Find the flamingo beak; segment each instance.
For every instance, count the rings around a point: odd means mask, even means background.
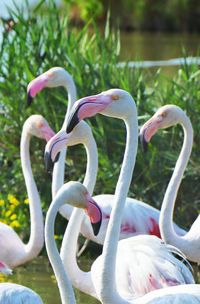
[[[32,104],[33,98],[30,93],[29,91],[27,94],[27,107],[28,107]]]
[[[91,198],[89,194],[87,194],[87,198],[88,204],[86,211],[86,212],[88,215],[89,216],[93,231],[95,236],[98,235],[102,222],[102,213],[100,208],[96,202]]]
[[[140,141],[142,149],[143,152],[147,152],[148,148],[148,141],[146,141],[145,136],[145,129],[143,129],[140,133],[139,138],[140,136]]]
[[[46,73],[44,73],[39,76],[31,81],[28,85],[27,90],[27,106],[30,106],[32,102],[34,97],[42,90],[46,87],[49,79],[49,75]]]
[[[46,170],[51,173],[53,169],[54,165],[54,163],[58,161],[59,160],[60,152],[68,143],[70,138],[70,135],[66,134],[67,133],[63,130],[60,130],[58,133],[49,140],[45,148],[45,151],[44,158]]]
[[[104,93],[106,92],[102,92],[102,93],[95,95],[85,97],[81,99],[77,100],[72,109],[70,114],[66,130],[67,133],[70,133],[79,122],[80,121],[86,118],[91,117],[104,110],[112,101],[112,95],[106,94]]]
[[[54,161],[52,161],[51,152],[52,151],[48,152],[46,151],[44,155],[44,157],[45,167],[48,173],[52,173],[53,172],[54,164],[59,160],[60,152],[57,154]]]

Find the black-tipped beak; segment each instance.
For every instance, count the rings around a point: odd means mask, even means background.
[[[144,132],[141,134],[140,135],[140,141],[142,148],[143,152],[147,152],[148,148],[148,143],[145,139]]]
[[[45,167],[48,173],[52,173],[54,167],[54,163],[57,162],[59,158],[60,154],[60,151],[56,156],[55,161],[53,162],[51,158],[51,153],[49,152],[45,152],[44,159],[45,163]]]
[[[27,106],[28,108],[31,104],[33,100],[33,98],[28,91],[27,100]]]
[[[69,118],[66,130],[67,133],[73,132],[72,131],[79,122],[80,121],[78,116],[78,112],[79,108],[77,110],[76,108],[73,112],[73,109]]]
[[[91,223],[93,230],[95,236],[98,235],[101,225],[102,220],[100,220],[100,221],[95,223]]]

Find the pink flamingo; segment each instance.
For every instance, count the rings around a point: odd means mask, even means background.
[[[200,264],[200,233],[199,229],[200,225],[200,214],[197,218],[188,232],[181,236],[177,234],[173,227],[172,221],[174,208],[178,190],[192,150],[193,138],[193,129],[190,120],[184,111],[180,107],[173,105],[165,105],[158,110],[144,125],[141,129],[140,135],[143,143],[149,142],[154,134],[160,129],[164,129],[177,124],[181,124],[184,132],[184,141],[183,146],[175,166],[174,171],[165,193],[161,209],[160,220],[160,228],[162,237],[166,242],[175,246],[181,250],[190,261]]]
[[[81,122],[81,125],[77,126],[75,131],[70,134],[70,138],[66,136],[66,132],[65,132],[69,111],[76,99],[76,92],[75,85],[71,76],[67,71],[60,67],[54,67],[39,76],[30,82],[27,88],[29,104],[39,91],[47,87],[53,87],[64,86],[68,93],[69,104],[63,125],[60,132],[55,135],[46,147],[46,154],[45,158],[50,170],[58,154],[61,151],[59,159],[55,164],[53,172],[52,192],[53,196],[62,185],[64,181],[64,175],[65,157],[66,145],[70,146],[83,143],[89,156],[97,152],[96,144],[89,126],[87,126]],[[127,198],[125,207],[123,211],[123,215],[120,233],[120,239],[140,234],[152,234],[160,236],[159,226],[158,224],[160,211],[153,207],[138,200],[130,198]],[[101,209],[103,217],[102,225],[99,233],[96,237],[86,216],[84,216],[84,220],[81,226],[80,232],[84,237],[100,244],[103,244],[111,212],[114,196],[110,194],[102,194],[94,197]],[[66,204],[60,208],[61,214],[68,219],[71,215],[72,211],[72,207]],[[92,183],[92,188],[95,184],[98,164],[94,162],[93,167],[94,173]],[[186,232],[176,225],[175,228],[178,234],[182,235]]]
[[[80,120],[94,115],[97,113],[118,118],[124,120],[127,130],[127,140],[124,158],[115,192],[115,199],[110,218],[103,247],[103,254],[95,260],[89,272],[84,272],[79,269],[74,258],[75,254],[71,255],[72,249],[76,244],[80,226],[84,215],[78,210],[74,210],[63,239],[61,251],[61,256],[67,272],[73,285],[83,291],[97,298],[103,303],[114,303],[117,298],[116,291],[124,298],[125,303],[130,303],[128,301],[156,289],[174,285],[190,283],[194,282],[192,275],[185,265],[173,256],[171,252],[175,252],[181,255],[180,251],[174,247],[168,246],[155,236],[144,235],[136,236],[122,240],[118,242],[120,230],[120,223],[128,190],[130,184],[136,156],[138,132],[137,129],[137,113],[135,104],[133,99],[128,92],[117,89],[112,89],[100,94],[83,98],[79,100],[74,104],[67,128],[69,134]],[[91,191],[89,178],[93,178],[88,173],[87,184],[88,189],[91,194]]]
[[[4,261],[8,266],[12,268],[25,263],[31,260],[37,256],[40,252],[43,247],[44,243],[44,238],[43,234],[44,230],[43,217],[41,207],[40,199],[36,185],[33,176],[31,168],[29,148],[31,136],[35,136],[39,138],[48,140],[55,134],[49,126],[46,120],[40,115],[33,115],[28,118],[24,124],[22,132],[20,149],[22,169],[25,180],[29,200],[30,216],[31,227],[30,228],[30,236],[29,240],[27,244],[24,243],[13,229],[4,223],[0,223],[0,259]]]

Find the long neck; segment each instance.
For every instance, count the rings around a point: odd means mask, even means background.
[[[30,154],[29,150],[30,142],[31,135],[29,134],[23,128],[20,146],[20,150],[22,169],[25,181],[28,196],[29,200],[30,216],[30,237],[28,242],[25,246],[25,251],[26,253],[24,257],[22,257],[24,262],[32,259],[37,256],[40,252],[44,244],[44,230],[43,217],[41,208],[41,204],[39,195],[35,181],[33,177],[30,160]]]
[[[69,280],[65,271],[64,266],[61,259],[55,242],[54,235],[54,230],[55,220],[59,207],[63,204],[63,200],[61,195],[58,195],[58,197],[51,204],[47,213],[45,224],[45,241],[46,245],[47,253],[55,274],[59,289],[62,304],[74,304],[76,303],[74,294],[72,286]]]
[[[160,218],[160,225],[161,235],[164,240],[168,242],[173,240],[173,244],[178,246],[182,242],[182,238],[176,234],[173,225],[173,215],[176,197],[186,167],[191,153],[193,141],[193,131],[191,123],[188,117],[184,114],[182,115],[182,119],[181,123],[183,128],[184,134],[184,140],[182,148],[180,154],[176,163],[174,171],[165,193],[161,209]]]
[[[56,194],[59,189],[64,183],[65,163],[67,149],[65,146],[60,152],[59,160],[55,163],[53,171],[52,182],[52,197],[54,198]],[[63,124],[61,130],[66,130],[69,112],[77,98],[76,89],[74,82],[72,77],[68,75],[65,82],[64,81],[63,85],[68,92],[68,104],[66,113]],[[69,212],[70,214],[70,210],[69,208]]]
[[[115,200],[112,211],[104,243],[103,251],[102,255],[103,261],[103,267],[102,272],[100,275],[100,287],[101,285],[100,295],[101,301],[108,304],[115,303],[127,303],[126,300],[122,299],[117,292],[115,278],[115,273],[116,255],[120,229],[122,215],[126,199],[130,185],[136,157],[138,142],[138,131],[137,114],[136,109],[131,117],[125,121],[127,132],[126,146],[122,165],[118,181],[116,186],[115,195]]]
[[[80,269],[77,263],[76,257],[77,243],[81,225],[83,218],[85,214],[81,209],[77,209],[75,208],[69,221],[63,240],[60,253],[63,262],[66,270],[74,287],[75,287],[82,291],[95,297],[96,295],[92,281],[90,272],[85,272]],[[98,167],[98,158],[96,142],[94,140],[93,136],[91,136],[85,145],[87,156],[87,167],[85,176],[83,184],[85,185],[88,190],[90,194],[92,194],[96,180],[97,173]]]

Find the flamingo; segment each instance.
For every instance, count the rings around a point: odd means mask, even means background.
[[[94,261],[90,272],[84,272],[79,270],[75,259],[71,256],[70,249],[74,248],[77,241],[80,226],[83,216],[78,209],[74,211],[71,217],[66,231],[64,236],[60,254],[70,279],[74,275],[72,282],[74,286],[87,293],[98,298],[103,303],[115,303],[117,296],[121,297],[123,295],[126,299],[133,299],[155,289],[178,284],[194,283],[193,277],[187,267],[173,256],[171,252],[175,252],[181,255],[180,251],[174,247],[169,246],[162,242],[158,237],[151,235],[147,235],[135,236],[118,242],[120,230],[120,222],[128,190],[131,180],[137,149],[137,113],[135,104],[133,99],[129,93],[123,90],[117,89],[112,89],[93,96],[86,97],[79,100],[74,104],[67,128],[69,134],[80,120],[94,115],[99,112],[104,115],[118,118],[124,120],[128,134],[125,155],[115,193],[115,200],[107,230],[103,248],[103,253]],[[87,179],[89,194],[91,191],[89,180]],[[92,171],[88,178],[92,178]],[[115,295],[118,289],[120,294]],[[115,287],[115,279],[117,283]]]
[[[30,82],[27,89],[29,104],[37,93],[46,87],[51,87],[64,86],[68,93],[69,104],[63,125],[60,132],[55,135],[46,147],[45,151],[46,157],[45,157],[49,172],[53,166],[52,164],[58,157],[58,152],[61,151],[61,155],[55,165],[53,172],[53,180],[52,185],[58,185],[55,187],[53,186],[53,198],[59,186],[60,188],[64,181],[64,173],[65,159],[62,151],[66,151],[66,145],[70,146],[78,144],[83,144],[86,150],[91,149],[91,153],[97,153],[96,144],[89,126],[83,125],[82,123],[76,127],[70,137],[66,137],[66,132],[65,132],[69,111],[76,99],[76,92],[75,85],[71,76],[66,70],[60,67],[53,67]],[[160,236],[160,233],[158,224],[160,211],[138,200],[127,197],[126,206],[124,209],[120,234],[120,239],[140,234],[152,234]],[[88,219],[85,215],[80,230],[81,234],[86,238],[91,240],[99,244],[103,245],[114,198],[114,196],[110,194],[102,194],[94,197],[101,209],[103,217],[102,225],[99,234],[95,236]],[[60,208],[61,214],[69,220],[72,212],[72,207],[66,204]],[[92,189],[95,183],[98,166],[93,164],[94,173],[92,183]],[[186,232],[176,225],[174,226],[178,234],[182,235]]]
[[[200,214],[197,218],[187,233],[180,237],[174,230],[172,223],[174,206],[180,184],[192,150],[193,138],[193,129],[189,118],[186,114],[180,107],[173,105],[166,105],[157,110],[158,111],[142,126],[140,134],[143,144],[149,142],[154,134],[160,129],[164,129],[174,125],[179,124],[182,126],[184,133],[184,143],[177,161],[175,167],[174,171],[165,193],[161,209],[160,220],[160,228],[162,237],[166,242],[175,246],[181,250],[190,261],[200,264],[200,234],[199,230],[200,222]]]
[[[101,211],[93,200],[88,193],[87,189],[80,183],[76,182],[69,182],[60,188],[48,210],[45,223],[45,242],[48,256],[54,271],[58,285],[62,304],[75,304],[76,302],[72,286],[62,263],[56,244],[54,237],[54,227],[56,215],[60,206],[66,203],[66,201],[76,207],[85,209],[92,223],[92,226],[94,230],[94,234],[98,233],[99,228],[101,224]],[[42,300],[39,295],[29,288],[21,285],[10,283],[0,283],[0,303],[7,304],[11,303],[14,304],[21,304],[25,303],[32,304],[43,304]],[[9,274],[12,272],[4,262],[0,263],[0,272],[3,273]]]
[[[30,237],[28,243],[24,244],[23,242],[14,230],[10,227],[4,223],[0,223],[0,259],[4,261],[9,267],[13,268],[17,266],[25,263],[31,260],[37,256],[40,252],[43,247],[44,242],[44,238],[43,233],[44,232],[43,217],[41,208],[40,199],[36,185],[33,176],[31,168],[29,148],[31,136],[36,136],[39,138],[46,139],[47,141],[55,134],[49,126],[46,120],[40,115],[32,115],[24,123],[22,132],[20,148],[22,168],[23,173],[25,180],[29,201],[31,227],[30,228]]]
[[[81,208],[85,210],[90,218],[91,223],[94,231],[94,235],[98,233],[101,222],[101,212],[98,206],[90,196],[87,190],[81,183],[77,182],[68,182],[61,187],[58,191],[48,210],[45,223],[45,240],[48,256],[52,265],[55,274],[57,278],[62,302],[63,304],[71,303],[69,304],[74,304],[75,300],[71,284],[65,271],[58,251],[56,245],[54,238],[54,229],[55,219],[59,209],[63,204],[67,203],[71,204],[75,207]],[[65,279],[59,277],[61,272]],[[68,281],[67,284],[68,289],[66,286],[66,281]]]

